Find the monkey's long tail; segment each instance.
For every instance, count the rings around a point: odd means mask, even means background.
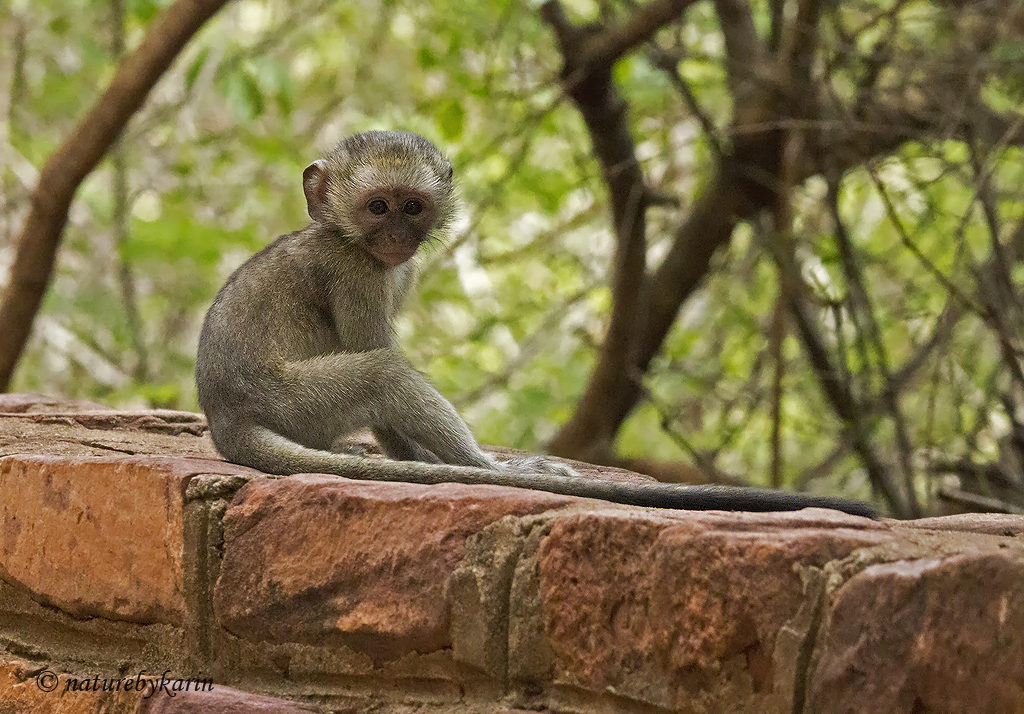
[[[710,510],[762,512],[791,511],[812,507],[833,509],[857,516],[876,518],[878,513],[870,503],[837,497],[819,496],[777,490],[717,485],[688,485],[653,482],[623,483],[589,480],[584,482],[589,494],[574,492],[572,485],[566,485],[564,491],[559,483],[534,488],[570,495],[580,495],[619,503],[685,510]],[[575,481],[564,477],[545,476],[555,481]]]
[[[244,446],[237,455],[226,454],[230,460],[273,474],[328,473],[354,479],[415,483],[428,485],[451,482],[475,485],[493,485],[522,488],[638,506],[686,510],[714,510],[763,512],[792,511],[810,507],[834,509],[850,514],[870,518],[878,517],[874,507],[865,502],[837,497],[818,496],[775,490],[715,485],[686,485],[655,482],[616,482],[548,474],[511,474],[481,468],[368,458],[307,448],[263,427],[255,427],[240,439]]]

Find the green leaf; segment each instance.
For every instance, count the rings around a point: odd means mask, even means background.
[[[286,114],[292,110],[291,93],[291,78],[285,64],[272,57],[258,57],[251,62],[251,67],[257,81],[264,94],[272,96],[282,112]]]
[[[239,121],[250,121],[264,112],[264,100],[260,89],[254,77],[243,67],[229,72],[218,82],[219,88],[234,114]]]
[[[465,110],[462,104],[457,100],[453,100],[446,103],[439,112],[437,120],[443,137],[446,141],[453,141],[459,138],[463,132],[465,119]]]
[[[186,90],[190,91],[193,87],[202,69],[209,57],[211,50],[207,47],[203,47],[198,53],[186,69],[185,74],[185,78]]]
[[[417,53],[417,60],[420,67],[425,69],[429,69],[435,67],[440,63],[435,53],[428,47],[424,46],[419,49]]]
[[[1008,64],[1024,62],[1024,39],[1014,37],[997,43],[992,52],[994,59],[998,62],[1003,62]]]
[[[143,23],[148,23],[157,15],[163,4],[157,0],[131,0],[129,7],[130,13]]]
[[[57,35],[62,36],[66,34],[70,27],[70,19],[64,15],[60,15],[51,20],[48,25],[48,29],[53,33]]]

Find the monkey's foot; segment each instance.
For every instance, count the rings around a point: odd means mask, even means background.
[[[526,474],[550,474],[571,477],[579,477],[578,472],[569,465],[541,456],[530,456],[526,457],[518,457],[504,461],[504,466],[512,472]]]
[[[369,451],[363,444],[347,443],[332,445],[331,451],[334,453],[344,454],[353,456],[366,457],[371,453]]]

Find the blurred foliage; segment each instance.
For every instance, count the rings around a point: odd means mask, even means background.
[[[400,320],[400,335],[411,360],[461,409],[481,441],[538,450],[570,413],[585,385],[607,317],[611,239],[604,187],[579,117],[557,88],[560,56],[533,2],[236,0],[202,30],[131,123],[121,145],[128,202],[118,206],[115,163],[108,159],[84,183],[72,211],[56,278],[14,388],[98,399],[111,405],[197,408],[191,370],[202,316],[224,278],[254,250],[305,223],[300,177],[303,166],[347,134],[373,128],[399,128],[422,133],[442,146],[453,162],[467,209],[448,243],[431,247],[420,284]],[[776,272],[749,227],[742,227],[699,293],[687,302],[648,379],[653,399],[636,411],[619,436],[622,453],[688,461],[679,439],[712,454],[721,468],[764,484],[769,464],[771,370],[764,354],[776,298]],[[36,172],[112,75],[114,24],[109,0],[13,0],[0,10],[5,35],[0,57],[0,187],[0,265],[6,265]],[[876,168],[920,249],[944,273],[960,284],[990,249],[965,149],[955,141],[906,147]],[[916,443],[952,454],[994,454],[1005,424],[989,406],[999,359],[992,335],[968,314],[903,403]],[[950,295],[903,245],[867,172],[854,171],[843,184],[840,207],[862,256],[886,348],[894,365],[902,363],[926,340]],[[639,53],[618,64],[615,75],[626,97],[644,171],[654,187],[681,197],[680,206],[661,206],[649,212],[652,260],[658,257],[708,175],[710,148],[699,124],[663,76]],[[792,335],[784,340],[783,451],[790,476],[811,469],[841,444],[841,432]],[[680,32],[689,53],[678,67],[711,119],[723,123],[732,108],[723,65],[723,43],[710,2],[692,7]],[[823,304],[842,298],[846,289],[818,179],[801,186],[794,210],[803,259]],[[1021,220],[1024,164],[1019,150],[1007,150],[992,169],[999,210],[1006,221]],[[818,488],[868,494],[858,460],[844,452]],[[167,0],[127,0],[123,31],[131,48]],[[928,46],[942,30],[925,17],[899,40]],[[1019,107],[1024,85],[1009,80],[988,89],[1003,106]],[[600,14],[596,4],[582,0],[565,4],[582,18]],[[846,368],[856,375],[864,353],[849,343]],[[1006,43],[999,56],[1019,63],[1023,44]],[[756,3],[757,22],[766,24],[768,3]],[[847,10],[867,18],[871,2]],[[865,32],[857,38],[868,50],[876,38]]]

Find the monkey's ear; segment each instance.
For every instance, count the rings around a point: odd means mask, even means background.
[[[307,210],[310,217],[316,221],[323,221],[327,219],[326,198],[328,172],[327,167],[327,161],[320,159],[306,167],[303,173],[303,188],[307,203]]]
[[[446,180],[450,180],[452,178],[453,174],[453,167],[449,161],[448,164],[448,168],[447,173]]]

